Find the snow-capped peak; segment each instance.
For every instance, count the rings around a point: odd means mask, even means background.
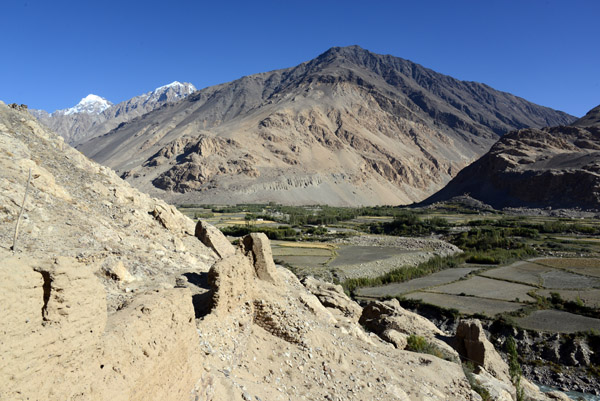
[[[179,90],[181,94],[186,95],[193,93],[197,89],[190,83],[182,83],[178,81],[177,81],[172,82],[172,83],[158,87],[152,92],[160,92],[165,91],[171,88],[176,89],[174,90]]]
[[[63,114],[67,115],[80,113],[95,114],[99,114],[108,108],[112,106],[112,103],[105,99],[99,96],[93,94],[89,94],[89,95],[85,97],[75,106],[71,108],[64,110]]]

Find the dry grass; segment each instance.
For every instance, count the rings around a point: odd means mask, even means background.
[[[560,268],[600,268],[600,259],[590,258],[548,258],[544,259],[539,259],[535,260],[535,263],[542,264],[548,266]]]

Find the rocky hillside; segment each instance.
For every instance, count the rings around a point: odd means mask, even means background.
[[[31,110],[32,114],[38,118],[42,123],[63,137],[68,144],[74,145],[84,142],[92,138],[103,135],[119,125],[158,108],[165,104],[175,102],[193,93],[196,89],[192,84],[174,82],[115,105],[100,97],[90,94],[74,107],[49,113],[43,110]]]
[[[427,203],[441,201],[466,194],[474,198],[499,209],[506,207],[567,208],[600,209],[600,124],[598,120],[600,108],[599,106],[571,125],[539,129],[525,129],[509,133],[493,146],[487,154],[463,170],[443,189],[425,201]]]
[[[302,283],[286,269],[275,266],[265,234],[253,234],[242,239],[236,248],[215,228],[201,222],[195,225],[171,206],[138,192],[108,169],[90,161],[42,126],[24,110],[11,109],[0,103],[0,255],[3,262],[0,271],[0,398],[10,400],[165,400],[169,401],[266,400],[481,400],[469,383],[479,383],[499,400],[512,399],[516,393],[507,376],[507,369],[476,322],[467,322],[453,340],[427,320],[401,308],[397,302],[373,303],[364,309],[345,296],[340,287],[310,279]],[[410,334],[419,335],[448,359],[404,350]],[[458,363],[459,353],[479,365],[469,381]],[[523,381],[526,391],[535,400],[550,400]],[[13,234],[16,226],[20,226],[16,243]]]
[[[291,68],[244,77],[239,80],[198,91],[184,100],[164,107],[119,127],[108,134],[80,145],[78,149],[93,159],[114,169],[136,187],[172,202],[234,203],[275,201],[290,204],[364,205],[409,203],[423,199],[447,183],[458,171],[484,153],[500,136],[513,129],[571,123],[575,119],[564,113],[535,105],[513,95],[497,91],[483,84],[460,81],[400,58],[375,54],[355,46],[344,48],[332,48],[315,59]]]
[[[586,127],[593,126],[600,126],[600,105],[591,110],[583,117],[571,124],[571,125],[576,126]]]

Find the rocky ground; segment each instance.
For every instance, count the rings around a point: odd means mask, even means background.
[[[0,271],[0,383],[0,399],[19,400],[282,400],[480,400],[457,361],[457,353],[443,340],[449,337],[427,321],[393,303],[376,303],[364,309],[344,295],[339,286],[307,280],[304,285],[286,269],[275,267],[267,238],[260,233],[244,237],[236,248],[215,228],[201,224],[196,226],[174,208],[134,190],[109,170],[89,161],[38,124],[25,110],[11,110],[0,102],[0,257],[3,262]],[[455,348],[473,360],[472,349],[485,348],[473,379],[489,390],[496,400],[514,400],[515,390],[502,372],[507,368],[475,323],[468,323],[465,336],[455,338]],[[411,334],[416,334],[446,350],[450,360],[404,349]],[[558,394],[548,397],[528,387],[533,400],[565,399]],[[17,241],[12,243],[22,204],[24,209]],[[30,168],[32,173],[31,184],[27,185]]]

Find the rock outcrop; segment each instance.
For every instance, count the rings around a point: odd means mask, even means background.
[[[196,223],[195,236],[205,245],[213,250],[219,257],[224,258],[235,254],[235,248],[227,239],[220,230],[209,224],[200,220]]]
[[[314,294],[325,307],[337,309],[342,312],[342,314],[358,322],[364,310],[355,302],[348,297],[344,292],[342,286],[318,280],[310,276],[308,276],[302,279],[302,284],[313,294]]]
[[[454,341],[454,347],[465,360],[473,363],[477,367],[482,368],[494,377],[503,382],[510,383],[511,381],[507,365],[487,338],[480,321],[473,318],[473,320],[462,320],[458,325]]]
[[[459,322],[454,339],[453,345],[465,363],[472,365],[475,369],[471,379],[488,392],[492,401],[512,401],[517,400],[517,395],[520,390],[526,399],[533,401],[546,401],[558,399],[566,395],[559,392],[543,393],[533,384],[523,377],[518,378],[518,390],[510,377],[508,365],[487,338],[480,321],[476,319],[468,319]]]
[[[372,301],[364,308],[359,323],[388,341],[399,347],[403,344],[406,345],[406,338],[411,335],[419,336],[424,338],[429,342],[438,348],[450,358],[456,358],[458,361],[458,355],[454,350],[444,339],[449,338],[447,334],[438,329],[432,322],[417,314],[404,309],[399,303],[397,299],[393,299],[385,302]]]
[[[256,274],[259,279],[276,283],[277,281],[277,276],[275,264],[273,260],[271,247],[268,237],[263,233],[251,233],[243,238],[240,243],[242,252],[247,256],[251,257]]]

